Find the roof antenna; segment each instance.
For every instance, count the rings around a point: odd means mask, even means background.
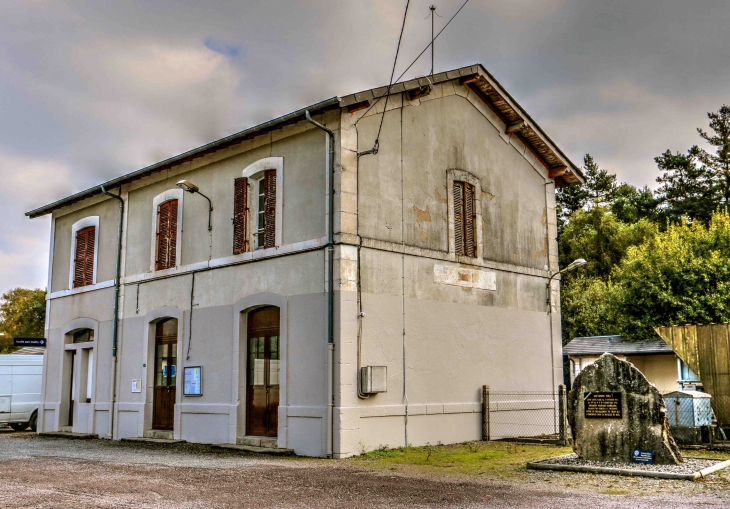
[[[434,43],[435,39],[434,34],[434,16],[436,9],[436,5],[430,5],[429,8],[431,12],[431,55],[432,59],[431,74],[432,80],[433,82],[434,68],[434,48],[435,44]]]

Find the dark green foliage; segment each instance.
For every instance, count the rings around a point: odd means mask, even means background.
[[[697,130],[701,137],[708,143],[716,149],[715,154],[710,154],[703,150],[699,153],[701,161],[710,169],[714,176],[718,190],[723,199],[723,204],[727,207],[730,203],[730,106],[724,105],[716,112],[709,112],[708,117],[710,120],[709,126],[713,133],[711,134],[699,128]]]
[[[556,189],[559,230],[563,228],[571,216],[577,211],[613,203],[617,187],[616,176],[599,167],[590,154],[585,154],[584,163],[582,170],[587,182],[582,186],[574,185]]]
[[[659,213],[665,224],[675,223],[685,217],[692,221],[698,220],[707,223],[720,202],[720,196],[711,171],[706,166],[701,164],[700,158],[701,152],[697,146],[690,148],[686,155],[679,153],[673,154],[668,150],[663,154],[655,158],[655,162],[664,173],[656,181],[662,185],[655,192],[661,205]]]

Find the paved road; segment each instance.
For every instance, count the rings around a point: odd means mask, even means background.
[[[0,433],[0,508],[60,508],[115,507],[154,508],[233,508],[244,507],[267,508],[360,508],[381,507],[532,508],[590,509],[603,508],[659,509],[709,507],[730,507],[730,494],[716,494],[700,498],[642,496],[634,498],[593,494],[589,492],[552,486],[546,482],[526,483],[434,478],[383,473],[354,468],[342,462],[314,460],[271,459],[267,457],[210,451],[207,447],[194,445],[160,446],[92,440],[74,440],[39,437],[32,433]]]

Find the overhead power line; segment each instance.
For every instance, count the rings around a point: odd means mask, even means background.
[[[410,69],[432,45],[467,4],[470,0],[466,0],[461,6],[432,40],[418,55],[393,83],[392,76],[387,90],[385,107],[387,107],[387,103],[391,88],[393,84],[397,84]],[[377,152],[379,137],[385,112],[385,108],[384,106],[383,115],[373,149],[374,150],[366,152],[376,154]],[[365,112],[356,122],[356,124],[373,108],[382,97],[379,97]],[[405,16],[404,14],[403,26],[401,29],[401,37],[399,40],[398,47],[400,47],[400,43],[402,36],[405,23]],[[398,49],[396,55],[396,61],[394,61],[393,72],[395,69],[398,53]],[[407,3],[406,10],[406,15],[407,13],[408,5]]]
[[[395,56],[391,74],[386,96],[386,100],[378,131],[372,151],[373,155],[377,153],[379,144],[379,137],[381,133],[383,122],[391,87],[393,82],[393,77],[395,73],[399,51],[406,21],[410,0],[407,0],[401,29],[399,37]]]

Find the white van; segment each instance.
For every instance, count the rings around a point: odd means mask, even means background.
[[[43,355],[28,355],[6,354],[0,356],[0,425],[9,424],[14,430],[19,431],[29,428],[36,432],[38,411],[41,398]]]

